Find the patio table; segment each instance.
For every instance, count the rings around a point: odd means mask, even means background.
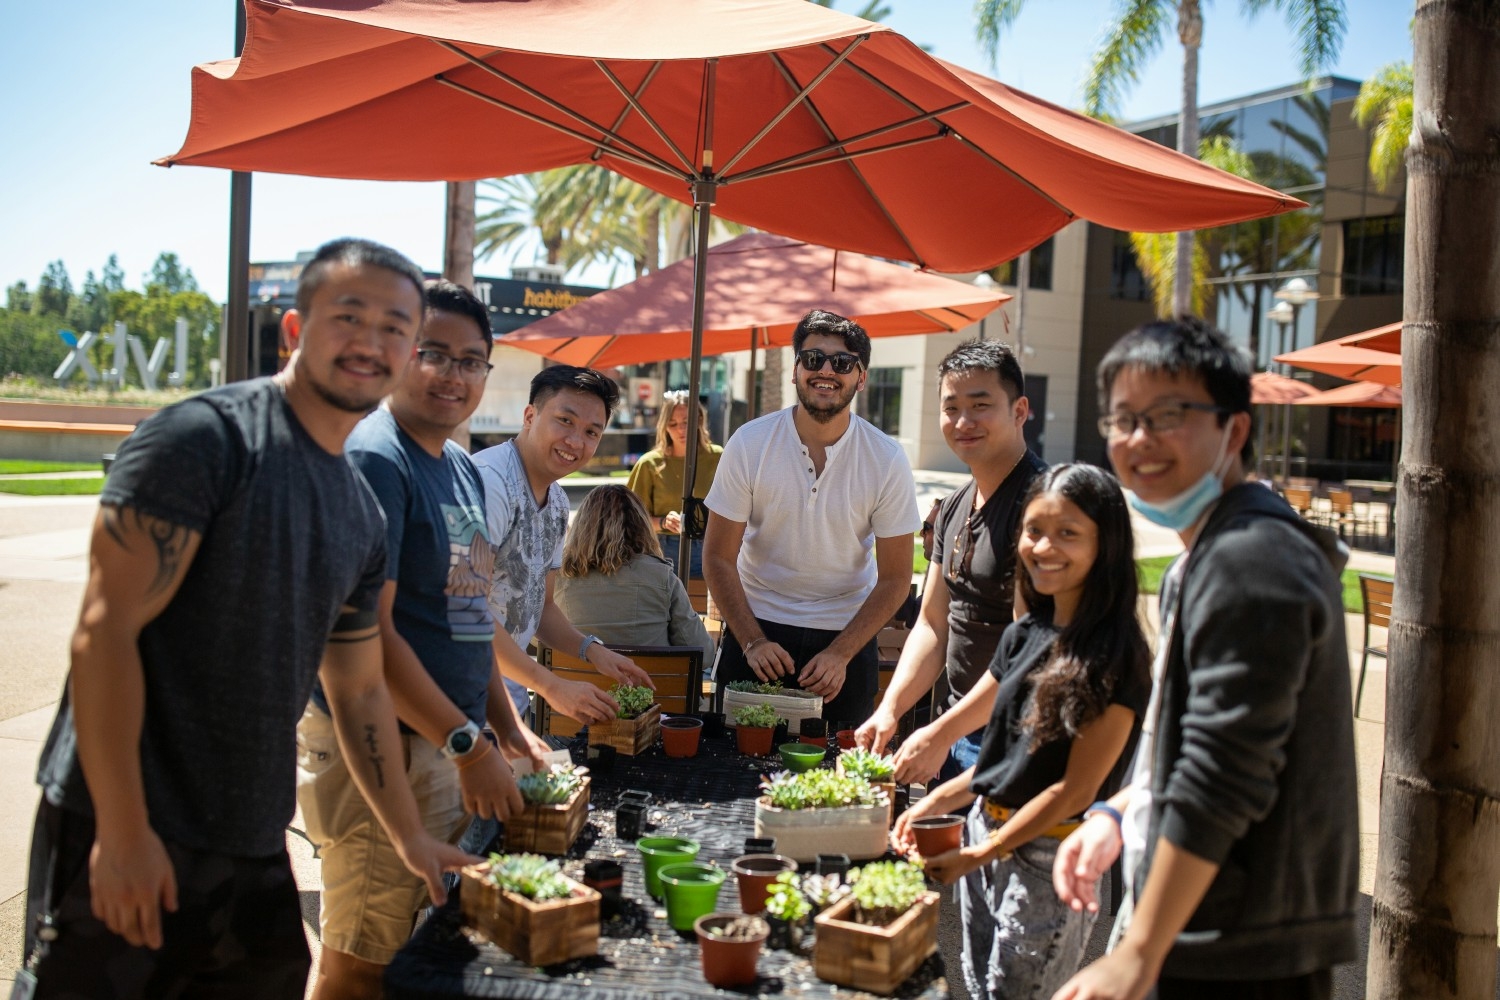
[[[702,978],[696,937],[670,929],[662,905],[646,895],[640,858],[633,844],[616,839],[614,809],[622,790],[639,789],[652,792],[647,834],[684,836],[700,842],[699,860],[715,862],[727,871],[753,833],[755,800],[761,775],[780,768],[779,757],[751,758],[737,753],[732,737],[703,738],[697,758],[667,758],[657,746],[636,757],[617,756],[610,772],[592,771],[590,820],[562,863],[566,874],[580,880],[585,860],[610,857],[624,867],[622,916],[602,923],[598,956],[544,968],[528,967],[489,942],[464,930],[454,900],[424,923],[387,969],[384,989],[389,1000],[449,1000],[453,998],[521,998],[525,1000],[577,1000],[584,995],[614,1000],[666,997],[722,997],[726,993],[708,985]],[[742,989],[748,994],[862,998],[868,994],[823,983],[814,973],[811,958],[768,948],[762,950],[757,981]],[[906,998],[941,998],[949,995],[941,956],[935,952],[895,995]],[[738,912],[738,893],[732,873],[724,882],[717,910]],[[567,747],[576,763],[584,763],[588,747],[580,736]]]

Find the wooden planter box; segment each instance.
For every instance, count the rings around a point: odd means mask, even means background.
[[[819,853],[837,850],[853,859],[877,858],[885,854],[887,847],[889,801],[881,802],[871,806],[785,810],[770,805],[766,797],[757,800],[755,811],[755,837],[775,837],[777,852],[800,862],[815,861]]]
[[[542,805],[528,803],[522,813],[506,821],[504,825],[504,844],[506,852],[529,852],[553,855],[564,855],[578,836],[587,820],[591,778],[585,775],[581,786],[566,803]]]
[[[545,966],[597,954],[600,922],[600,894],[591,888],[568,879],[574,895],[569,898],[538,903],[499,888],[488,880],[489,862],[463,868],[460,907],[466,924],[524,963],[535,966]]]
[[[846,896],[815,918],[816,932],[814,963],[816,975],[822,980],[851,988],[890,995],[937,949],[939,894],[928,890],[915,906],[889,925],[873,926],[853,922],[854,901]]]
[[[660,735],[661,708],[655,704],[634,719],[615,719],[593,724],[589,727],[589,743],[594,744],[604,744],[613,747],[617,753],[634,756],[642,753],[656,743]]]
[[[734,713],[737,708],[748,705],[770,704],[779,717],[788,721],[789,733],[796,734],[799,730],[801,720],[805,718],[821,718],[823,710],[823,700],[821,696],[809,693],[777,695],[760,694],[725,689],[723,699],[723,712],[729,724],[733,725]]]

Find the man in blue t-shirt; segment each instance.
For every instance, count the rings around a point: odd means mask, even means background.
[[[404,864],[425,879],[435,901],[445,898],[440,871],[463,864],[465,855],[424,831],[409,785],[385,779],[400,762],[396,719],[383,677],[376,604],[387,561],[380,512],[367,486],[342,455],[345,438],[406,368],[422,319],[422,274],[391,249],[358,239],[325,244],[307,265],[281,329],[296,350],[282,374],[215,389],[164,410],[141,425],[122,448],[102,496],[91,542],[89,578],[73,643],[68,687],[38,767],[44,797],[38,813],[28,890],[27,967],[16,979],[20,995],[83,997],[227,996],[302,1000],[310,960],[284,837],[294,811],[295,727],[316,678],[321,681],[357,784],[400,847]]]
[[[380,622],[388,682],[402,722],[406,774],[429,834],[456,842],[474,816],[503,820],[523,807],[510,768],[479,729],[488,720],[512,757],[529,754],[531,736],[520,729],[496,667],[491,644],[496,627],[487,600],[494,555],[486,530],[483,484],[470,458],[449,436],[471,415],[482,397],[492,339],[486,308],[470,291],[450,282],[438,282],[426,288],[424,323],[415,358],[384,407],[369,416],[349,435],[348,454],[370,484],[384,512],[389,562],[380,600]],[[320,917],[323,954],[313,996],[316,1000],[378,996],[383,971],[410,934],[414,914],[425,902],[422,885],[404,871],[399,854],[351,783],[318,690],[300,725],[299,797],[309,836],[318,846],[324,870]]]

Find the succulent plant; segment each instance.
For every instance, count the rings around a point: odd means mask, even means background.
[[[926,890],[922,868],[904,861],[872,863],[850,871],[851,891],[855,904],[855,917],[857,922],[882,926],[890,923],[914,906]]]
[[[621,719],[634,719],[650,708],[655,701],[655,692],[648,687],[629,685],[614,685],[609,692],[618,705],[617,717]]]
[[[850,893],[850,887],[845,883],[840,875],[834,874],[808,875],[802,882],[802,891],[804,896],[811,904],[814,909],[820,912]]]
[[[537,902],[553,899],[567,898],[572,892],[569,882],[563,875],[558,862],[535,854],[524,853],[520,854],[491,854],[488,879],[501,888]]]
[[[766,912],[772,916],[790,923],[795,923],[805,919],[812,908],[802,892],[797,872],[786,871],[779,874],[776,879],[767,889]]]
[[[734,721],[736,726],[743,726],[749,728],[774,728],[779,718],[774,708],[767,704],[744,705],[734,711]]]
[[[766,682],[751,680],[739,680],[726,683],[726,689],[732,691],[768,695],[777,695],[786,693],[787,689],[783,688],[781,684],[773,682]]]
[[[760,787],[771,805],[777,808],[793,810],[877,805],[884,799],[883,791],[875,788],[865,779],[824,770],[812,770],[799,773],[784,771],[762,780]]]
[[[862,748],[857,748],[843,751],[837,760],[844,775],[860,777],[872,782],[890,782],[894,775],[894,756],[876,753]]]
[[[534,804],[560,804],[569,800],[582,783],[584,777],[569,764],[554,770],[534,772],[519,776],[516,780],[518,789],[526,802]]]

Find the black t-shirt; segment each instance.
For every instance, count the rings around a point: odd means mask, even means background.
[[[267,857],[285,850],[284,830],[295,809],[296,726],[307,704],[328,636],[344,603],[365,611],[376,609],[386,567],[384,518],[366,482],[343,456],[327,453],[306,433],[273,379],[261,379],[219,388],[170,407],[142,423],[119,449],[100,502],[129,508],[201,534],[200,546],[174,597],[138,638],[146,694],[140,751],[149,821],[160,837],[190,848],[243,857]],[[93,809],[76,755],[76,734],[70,703],[65,696],[43,752],[38,779],[52,803],[88,815]]]
[[[1022,512],[1022,500],[1036,477],[1045,472],[1047,465],[1029,449],[995,492],[970,520],[975,488],[973,478],[943,503],[936,523],[932,561],[941,564],[949,595],[948,634],[946,665],[949,689],[948,708],[952,708],[976,683],[991,660],[1003,632],[1013,621],[1015,548]]]
[[[1034,751],[1030,749],[1030,735],[1020,726],[1031,699],[1031,673],[1047,665],[1060,630],[1046,617],[1030,613],[1007,627],[989,669],[1000,683],[990,721],[986,727],[971,785],[972,790],[1009,808],[1019,808],[1064,777],[1073,740],[1065,736],[1045,743]],[[1136,713],[1137,727],[1150,695],[1149,680],[1143,671],[1129,671],[1118,683],[1108,702],[1126,707]],[[1105,785],[1097,796],[1103,799],[1118,789]],[[1116,781],[1121,768],[1115,767],[1110,781]],[[1123,757],[1131,751],[1128,744]]]

